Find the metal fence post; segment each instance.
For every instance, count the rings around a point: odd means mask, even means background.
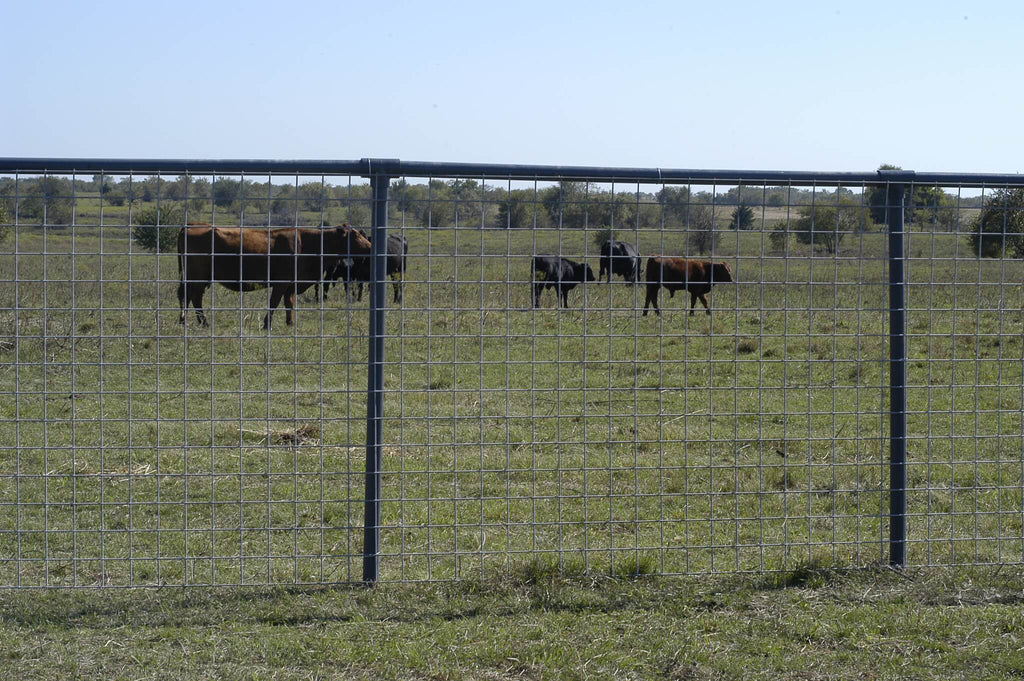
[[[372,234],[370,300],[367,407],[366,462],[363,563],[363,581],[371,584],[378,580],[380,544],[382,447],[383,437],[384,359],[385,342],[386,276],[388,194],[390,177],[382,171],[374,171],[375,161],[366,161],[372,196]]]
[[[889,293],[890,407],[890,566],[903,567],[906,562],[906,432],[907,425],[906,372],[905,264],[904,197],[913,176],[913,171],[878,171],[887,182],[886,202],[889,243]]]

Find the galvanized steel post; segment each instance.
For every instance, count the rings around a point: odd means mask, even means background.
[[[372,234],[370,300],[367,406],[363,570],[363,581],[369,583],[376,582],[379,574],[381,508],[381,479],[382,463],[385,331],[387,231],[388,195],[390,177],[385,173],[388,163],[366,160],[366,173],[370,178],[372,201]]]
[[[913,177],[913,171],[878,171],[886,180],[886,197],[889,244],[889,304],[890,384],[890,549],[889,565],[902,568],[906,562],[906,440],[907,422],[906,371],[905,262],[904,199]]]

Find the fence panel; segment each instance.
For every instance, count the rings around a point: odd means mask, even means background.
[[[1024,266],[1014,245],[1018,239],[1022,189],[1005,184],[965,187],[935,183],[913,184],[914,207],[907,209],[908,330],[908,562],[917,565],[947,565],[1021,562],[1024,549],[1021,500],[1024,435],[1022,424],[1022,323]],[[989,235],[978,238],[978,223],[983,217]],[[987,257],[978,257],[979,244]]]
[[[886,228],[886,181],[878,175],[544,168],[375,162],[36,162],[7,159],[0,169],[0,393],[0,587],[335,583],[373,579],[415,581],[525,573],[692,574],[871,565],[890,561],[890,253]],[[1019,186],[1014,179],[908,175],[904,203],[907,434],[905,562],[911,566],[1024,562],[1024,373]],[[180,325],[178,235],[187,223],[266,230],[350,224],[373,236],[375,205],[370,179],[387,188],[388,267],[384,326],[374,331],[371,298],[358,292],[373,276],[368,261],[346,260],[353,285],[297,296],[294,326],[277,310],[268,333],[262,327],[272,292],[211,287],[205,291],[206,328],[191,307]],[[652,256],[707,261],[712,284],[703,297],[657,285],[680,283],[680,264]],[[383,378],[382,413],[366,408],[375,366]],[[602,272],[602,243],[616,241],[613,272]],[[379,509],[367,511],[367,488],[379,483]],[[367,476],[366,463],[379,456],[380,476]],[[573,275],[559,257],[581,265]]]
[[[266,228],[268,224],[321,224],[321,212],[343,213],[346,192],[331,206],[301,196],[319,196],[323,178],[195,177],[140,175],[83,177],[19,174],[4,183],[3,196],[12,223],[0,262],[4,406],[0,428],[0,524],[0,584],[11,586],[111,586],[165,584],[257,584],[359,580],[361,560],[367,328],[364,314],[300,299],[294,327],[277,311],[270,335],[261,328],[268,301],[267,289],[243,293],[215,285],[205,292],[209,328],[200,327],[190,307],[187,326],[179,325],[177,235],[185,221]],[[54,184],[53,195],[37,198],[37,187]],[[164,226],[136,225],[140,220],[156,222],[157,203]]]
[[[409,241],[409,264],[402,305],[389,311],[383,579],[439,579],[534,568],[621,574],[770,570],[807,564],[856,565],[886,560],[887,286],[885,234],[867,220],[863,186],[842,189],[852,195],[837,206],[838,185],[801,189],[767,184],[547,182],[430,177],[400,179],[393,190],[391,229]],[[715,283],[707,298],[713,313],[689,316],[690,295],[660,290],[661,316],[646,308],[652,254],[728,263],[734,283]],[[588,265],[599,275],[601,244],[613,236],[639,254],[638,283],[616,274],[572,288],[560,310],[555,288],[539,288],[534,255],[562,257]],[[824,226],[798,233],[801,213],[814,213]],[[740,204],[751,207],[740,229],[728,228]]]

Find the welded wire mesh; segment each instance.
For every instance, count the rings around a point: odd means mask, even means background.
[[[209,327],[200,326],[190,306],[187,325],[179,324],[177,236],[187,222],[265,230],[269,225],[321,225],[328,216],[342,219],[350,204],[344,185],[323,202],[296,197],[322,195],[324,178],[105,176],[90,177],[17,175],[3,181],[9,225],[2,258],[3,376],[5,398],[0,466],[0,583],[11,586],[285,583],[358,580],[361,550],[362,470],[359,458],[365,436],[366,316],[299,298],[295,326],[287,326],[279,309],[268,334],[262,328],[269,289],[240,293],[215,284],[204,293]]]
[[[640,181],[483,175],[391,178],[381,493],[380,580],[432,580],[526,572],[701,574],[885,563],[889,554],[889,313],[885,186],[771,179]],[[0,586],[325,583],[359,581],[363,557],[367,376],[371,300],[358,292],[370,273],[351,257],[322,299],[310,288],[296,298],[294,326],[280,305],[264,331],[271,290],[237,291],[215,284],[204,291],[205,328],[190,304],[180,325],[178,235],[188,223],[259,231],[349,224],[373,238],[371,188],[364,177],[337,175],[167,173],[63,175],[15,172],[0,177],[0,392]],[[1021,270],[1016,189],[966,184],[910,184],[906,196],[908,399],[908,564],[930,565],[1020,562],[1024,556],[1024,439]],[[684,270],[690,281],[713,280],[702,298],[682,288]],[[703,276],[671,257],[704,262]],[[602,273],[602,246],[611,240],[613,257]],[[318,285],[327,270],[299,277]]]

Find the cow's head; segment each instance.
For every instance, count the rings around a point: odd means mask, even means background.
[[[345,257],[353,255],[360,255],[369,254],[371,249],[371,245],[368,239],[358,230],[352,228],[346,223],[341,226],[333,228],[334,235],[331,241],[331,246],[330,250],[338,255]]]
[[[731,270],[727,262],[720,262],[718,263],[713,263],[712,270],[712,283],[728,283],[733,281]]]
[[[583,264],[582,267],[584,269],[584,273],[583,282],[589,282],[596,281],[596,278],[592,269],[589,264]]]

